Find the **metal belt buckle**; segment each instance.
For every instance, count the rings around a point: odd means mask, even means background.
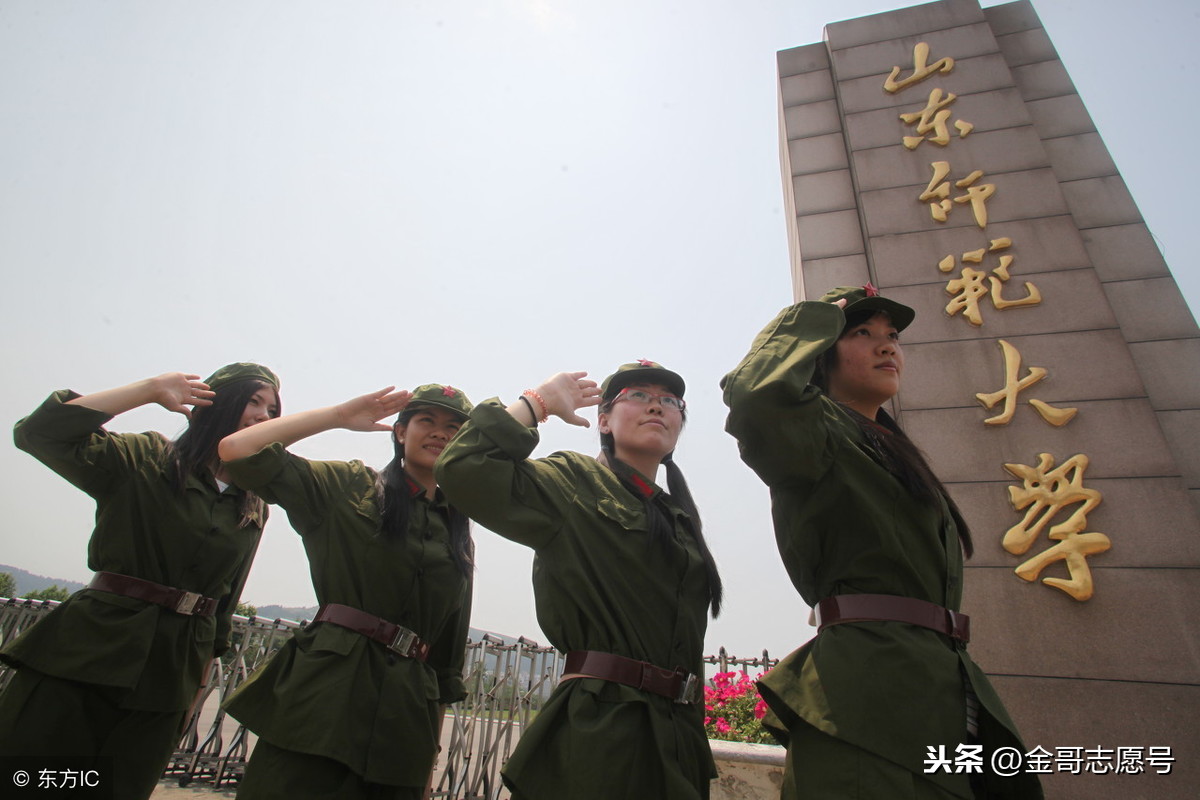
[[[174,612],[184,615],[193,615],[197,606],[204,597],[199,593],[183,591],[181,594],[174,607]]]
[[[398,626],[398,630],[392,642],[388,645],[389,649],[406,657],[411,657],[411,651],[418,638],[417,634],[414,631]]]
[[[698,677],[694,674],[688,673],[682,680],[678,694],[674,699],[674,702],[682,704],[690,704],[698,701],[699,695],[700,683]]]

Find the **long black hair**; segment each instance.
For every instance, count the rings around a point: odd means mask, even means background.
[[[401,541],[407,532],[414,496],[420,491],[404,470],[404,446],[395,435],[395,427],[405,427],[410,419],[423,407],[419,405],[405,408],[400,414],[393,428],[394,455],[392,461],[379,473],[376,483],[377,495],[379,499],[382,521],[380,536],[389,541]],[[452,506],[448,506],[448,521],[451,554],[460,571],[469,578],[474,567],[474,548],[468,517]]]
[[[202,476],[212,472],[219,463],[218,446],[222,439],[238,430],[247,405],[256,392],[268,388],[275,394],[276,416],[281,412],[281,403],[277,389],[265,381],[248,379],[234,382],[216,390],[212,405],[193,409],[189,424],[183,433],[171,443],[167,451],[167,459],[171,469],[172,481],[177,491],[182,493],[188,474]],[[244,491],[241,502],[239,527],[244,527],[256,520],[262,523],[264,502],[252,492]]]
[[[723,596],[723,586],[716,563],[703,535],[700,515],[683,473],[673,459],[673,453],[669,453],[661,460],[667,474],[667,494],[686,514],[690,524],[687,526],[692,534],[705,566],[708,580],[711,613],[713,618],[719,617]],[[632,467],[616,457],[614,435],[610,432],[600,434],[601,448],[610,467],[621,482],[632,494],[642,500],[649,523],[649,540],[665,548],[673,536],[673,526],[669,509],[663,503],[652,500],[638,480],[636,472]],[[613,403],[612,397],[599,406],[600,413],[609,413]],[[685,422],[687,412],[681,412]]]
[[[973,543],[970,529],[960,510],[940,480],[929,466],[924,455],[889,414],[881,408],[875,421],[843,404],[843,408],[858,426],[877,457],[877,461],[900,481],[914,497],[924,502],[936,503],[939,497],[944,500],[954,521],[965,556],[969,559],[973,554]],[[836,343],[817,357],[812,383],[829,395],[829,375],[837,363]],[[868,309],[848,314],[842,335],[879,314],[887,314],[874,309]]]

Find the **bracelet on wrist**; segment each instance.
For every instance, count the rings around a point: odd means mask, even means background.
[[[535,427],[538,423],[538,416],[530,400],[523,393],[520,397],[520,399],[527,407],[530,413],[532,421],[532,426]]]
[[[526,397],[536,401],[541,410],[541,414],[540,418],[536,413],[534,414],[536,422],[545,422],[549,416],[549,412],[545,402],[539,393],[532,389],[527,389],[522,393],[522,397]]]

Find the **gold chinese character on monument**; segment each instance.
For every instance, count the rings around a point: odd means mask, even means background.
[[[993,393],[976,393],[976,398],[989,410],[1002,400],[1005,403],[1001,414],[984,420],[985,425],[1007,425],[1011,420],[1015,412],[1019,393],[1037,383],[1047,376],[1047,370],[1041,367],[1030,367],[1028,376],[1019,379],[1022,357],[1018,350],[1002,338],[999,342],[1003,355],[1005,364],[1005,387]],[[1068,423],[1077,413],[1077,408],[1056,408],[1038,399],[1029,399],[1029,404],[1035,408],[1045,421],[1054,426],[1060,427]]]
[[[900,114],[900,120],[909,125],[916,125],[915,129],[919,136],[903,136],[903,146],[911,151],[924,141],[944,147],[950,142],[949,127],[947,123],[952,113],[948,107],[958,96],[950,92],[943,95],[941,88],[934,88],[931,92],[925,108],[920,111]],[[975,128],[972,123],[957,119],[953,125],[959,132],[960,139],[965,137]],[[927,136],[931,131],[935,135],[931,137]]]
[[[999,265],[990,273],[967,267],[963,267],[959,278],[948,281],[945,291],[954,297],[945,308],[946,313],[951,316],[961,313],[973,326],[980,327],[983,321],[979,306],[982,299],[990,295],[993,306],[998,310],[1039,304],[1041,300],[1040,292],[1032,282],[1024,282],[1027,296],[1012,301],[1003,297],[1004,284],[1011,276],[1009,271],[1015,256],[1005,254],[999,256]],[[963,253],[960,259],[966,263],[981,264],[986,254],[997,253],[1009,249],[1013,243],[1009,237],[1002,237],[990,241],[989,247]],[[948,273],[954,269],[956,262],[953,255],[948,255],[939,262],[938,267],[941,272]]]
[[[928,203],[932,218],[938,222],[945,222],[954,203],[963,204],[969,203],[978,227],[982,228],[986,227],[987,221],[986,201],[995,193],[995,184],[972,185],[985,174],[980,170],[973,171],[966,177],[955,182],[955,186],[960,189],[967,189],[966,194],[950,199],[950,183],[946,179],[950,172],[950,164],[946,161],[937,161],[930,164],[933,171],[933,177],[928,186],[918,197],[919,202]]]
[[[1048,536],[1058,543],[1019,565],[1014,572],[1028,582],[1035,581],[1046,567],[1058,561],[1064,561],[1070,577],[1066,579],[1049,577],[1041,580],[1044,584],[1059,589],[1079,602],[1092,598],[1094,588],[1087,557],[1111,549],[1111,540],[1103,533],[1083,532],[1087,525],[1087,514],[1102,502],[1101,492],[1083,486],[1084,473],[1090,462],[1086,455],[1077,454],[1055,468],[1053,455],[1040,453],[1036,467],[1022,464],[1003,464],[1007,471],[1022,482],[1022,486],[1009,486],[1010,503],[1016,511],[1028,508],[1021,522],[1005,532],[1002,543],[1005,549],[1015,555],[1024,555],[1052,519],[1069,505],[1082,504],[1063,522],[1051,527]]]
[[[919,42],[914,46],[913,57],[913,71],[911,75],[901,80],[896,80],[902,71],[901,67],[893,67],[891,73],[884,83],[883,88],[887,93],[895,93],[909,86],[919,82],[938,72],[948,73],[954,68],[954,59],[948,57],[939,59],[930,66],[928,60],[930,48],[927,42]]]

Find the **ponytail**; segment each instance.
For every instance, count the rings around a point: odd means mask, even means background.
[[[668,454],[663,462],[667,475],[668,490],[671,496],[688,516],[691,522],[690,528],[705,565],[709,583],[711,612],[714,619],[719,616],[723,598],[723,584],[715,560],[708,547],[702,532],[702,525],[699,513],[683,473],[673,459],[673,454]]]

